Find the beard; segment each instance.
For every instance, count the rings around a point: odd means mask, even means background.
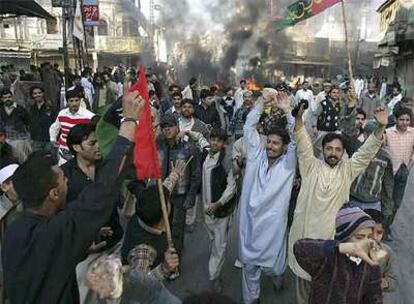
[[[329,166],[334,167],[339,163],[340,159],[336,158],[338,157],[332,156],[328,156],[330,157],[324,157],[325,162],[329,165]]]

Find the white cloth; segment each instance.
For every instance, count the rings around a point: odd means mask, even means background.
[[[81,84],[84,90],[85,96],[89,105],[91,109],[92,107],[93,101],[93,97],[95,93],[95,91],[92,83],[87,78],[83,77],[81,79]]]
[[[326,99],[327,95],[328,94],[324,91],[322,91],[319,93],[318,94],[315,99],[317,100],[314,100],[318,103],[319,103],[324,100]],[[312,110],[315,111],[316,111],[316,107],[315,109]]]
[[[209,280],[216,280],[219,276],[225,260],[225,256],[228,237],[228,230],[230,217],[218,218],[211,216],[205,214],[204,218],[206,229],[208,233],[211,243],[211,247],[208,267],[209,271]]]
[[[303,99],[307,100],[309,103],[310,106],[313,102],[314,98],[312,90],[306,89],[308,90],[301,89],[296,92],[295,99],[296,102],[300,102]]]
[[[214,280],[218,278],[224,262],[227,243],[228,228],[229,222],[229,217],[219,218],[205,214],[204,218],[206,227],[211,243],[211,252],[209,260],[209,279]],[[219,159],[220,153],[216,153],[213,155],[208,154],[203,164],[202,173],[202,202],[205,207],[210,203],[224,204],[228,202],[235,193],[236,189],[236,184],[232,174],[232,170],[228,173],[227,184],[226,188],[218,202],[213,202],[211,190],[211,175],[212,171],[217,165]]]
[[[392,114],[395,106],[398,102],[400,102],[402,98],[402,94],[401,93],[399,94],[398,95],[393,97],[388,104],[389,113]]]
[[[364,80],[362,79],[356,79],[355,82],[355,89],[357,96],[358,100],[360,98],[362,91],[363,93],[364,85]]]
[[[253,303],[260,298],[260,290],[261,276],[262,272],[268,276],[276,277],[280,275],[278,272],[271,268],[257,266],[255,265],[244,265],[242,271],[242,291],[243,303],[248,304]]]
[[[184,99],[189,99],[193,100],[193,95],[191,87],[188,84],[188,87],[187,85],[181,93],[182,93],[183,100]]]
[[[240,108],[241,108],[244,102],[243,95],[244,93],[248,91],[246,88],[244,89],[240,87],[236,90],[234,95],[235,101],[235,105],[234,112],[235,112]]]
[[[19,166],[18,164],[11,164],[7,166],[2,168],[0,171],[0,184],[1,184],[10,177],[11,177]]]
[[[388,83],[384,82],[381,84],[380,93],[380,100],[382,103],[384,98],[385,98],[387,91],[387,84]]]
[[[256,129],[257,124],[263,111],[263,104],[258,104],[252,109],[247,118],[244,129],[244,135],[247,145],[247,162],[240,202],[239,235],[239,257],[244,264],[254,265],[273,268],[279,275],[284,272],[286,265],[287,219],[290,199],[296,168],[296,144],[292,136],[286,152],[273,164],[269,167],[266,150],[262,145],[260,136]],[[288,123],[290,134],[292,134],[294,125],[294,118],[289,114]]]

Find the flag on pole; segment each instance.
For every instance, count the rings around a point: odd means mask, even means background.
[[[277,30],[281,30],[294,25],[304,20],[316,15],[320,13],[326,9],[342,1],[340,0],[299,0],[289,6],[284,14],[283,19],[276,22],[276,26]]]
[[[149,99],[149,93],[144,68],[140,67],[137,82],[127,91],[131,92],[136,91],[145,99],[145,105],[140,117],[139,124],[136,130],[134,154],[134,162],[136,169],[138,181],[150,178],[162,178],[159,157],[154,137]],[[96,128],[96,135],[102,152],[105,158],[109,154],[116,140],[119,131],[122,109],[122,98],[120,98],[108,106],[98,111],[102,117],[98,122]]]
[[[82,15],[81,9],[81,5],[80,0],[77,0],[75,14],[73,22],[73,32],[72,34],[81,41],[85,40],[84,39],[84,29]]]
[[[154,136],[151,113],[149,99],[148,83],[145,74],[144,66],[141,66],[139,73],[137,82],[129,89],[130,92],[137,91],[142,96],[145,101],[145,105],[140,117],[139,124],[136,130],[134,154],[134,162],[137,172],[137,178],[140,180],[151,178],[160,178],[162,177],[159,158]]]

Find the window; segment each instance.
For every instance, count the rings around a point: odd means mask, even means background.
[[[109,35],[108,34],[108,25],[106,21],[104,20],[100,20],[98,27],[98,35],[105,36]]]

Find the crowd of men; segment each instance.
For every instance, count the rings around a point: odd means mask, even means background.
[[[383,303],[383,293],[395,290],[397,282],[393,267],[395,256],[390,245],[393,220],[402,201],[408,176],[414,162],[413,99],[402,96],[400,87],[395,83],[384,91],[374,80],[337,83],[326,80],[319,91],[306,79],[296,88],[286,84],[266,85],[259,91],[249,91],[246,80],[241,80],[238,87],[203,86],[197,78],[191,78],[186,86],[164,83],[154,74],[147,75],[153,126],[162,174],[162,193],[154,180],[137,180],[132,159],[136,128],[146,101],[136,92],[128,92],[137,77],[135,69],[106,68],[101,72],[93,73],[88,69],[73,78],[69,90],[62,95],[62,76],[57,66],[44,63],[39,71],[33,66],[30,73],[18,73],[2,68],[0,99],[0,207],[2,271],[1,275],[2,299],[15,303],[101,303],[106,300],[117,299],[124,303],[234,303],[222,295],[223,283],[221,277],[227,251],[229,226],[236,225],[238,241],[238,258],[234,263],[242,270],[241,291],[243,303],[259,303],[261,274],[271,277],[276,298],[281,289],[288,290],[288,303]],[[204,226],[211,243],[208,264],[208,278],[211,291],[180,299],[164,286],[164,280],[180,280],[186,235],[195,229],[198,208],[202,208]],[[120,130],[109,149],[104,148],[103,138],[110,134],[102,126],[107,121]],[[27,94],[19,94],[19,82],[32,82]],[[160,202],[166,200],[167,218]],[[172,242],[167,237],[169,229],[172,233]]]

